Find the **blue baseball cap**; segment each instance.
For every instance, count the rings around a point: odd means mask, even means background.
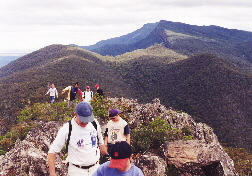
[[[109,112],[109,117],[113,117],[121,113],[123,111],[121,111],[117,109],[111,109]]]
[[[85,102],[80,102],[76,107],[76,111],[75,111],[78,115],[79,118],[81,122],[86,123],[94,121],[94,116],[92,112],[92,108],[89,103]]]

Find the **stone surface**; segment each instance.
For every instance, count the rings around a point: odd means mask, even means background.
[[[166,175],[166,161],[162,158],[154,153],[147,153],[134,160],[136,166],[138,166],[143,172],[145,176],[154,176],[152,175],[158,176],[162,176]]]
[[[168,159],[169,163],[173,164],[181,171],[193,174],[196,172],[213,175],[216,176],[233,176],[237,175],[234,168],[234,164],[232,160],[226,153],[218,143],[217,141],[210,144],[204,141],[196,140],[189,140],[187,141],[182,141],[166,142],[163,147],[164,147],[164,152]]]

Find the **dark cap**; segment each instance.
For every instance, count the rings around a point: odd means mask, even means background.
[[[129,159],[132,154],[132,150],[130,145],[125,141],[119,141],[121,142],[117,142],[113,145],[112,146],[109,152],[110,158],[111,156],[109,167],[112,168],[122,168],[126,167],[127,164]]]
[[[79,118],[81,122],[86,123],[94,121],[94,116],[92,112],[92,108],[89,103],[85,102],[80,102],[76,107],[76,111],[75,111],[78,115]]]
[[[111,109],[109,112],[109,117],[113,117],[121,113],[122,111],[115,109]]]

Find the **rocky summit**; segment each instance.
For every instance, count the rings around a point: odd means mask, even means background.
[[[191,129],[192,140],[176,140],[164,142],[159,148],[159,150],[147,150],[140,154],[136,154],[132,162],[136,165],[141,168],[145,176],[155,175],[160,176],[168,175],[167,170],[168,166],[176,169],[177,175],[188,176],[198,175],[207,176],[234,176],[238,175],[235,170],[233,161],[223,149],[212,129],[207,125],[203,123],[196,123],[191,116],[185,113],[176,111],[161,104],[159,99],[154,99],[151,103],[143,104],[139,104],[136,100],[132,100],[120,98],[114,98],[110,100],[114,103],[122,102],[132,109],[128,112],[129,122],[131,129],[139,128],[143,124],[147,124],[156,119],[157,118],[161,118],[170,124],[172,128],[181,129],[185,126]],[[48,175],[47,157],[47,153],[50,145],[54,139],[62,123],[57,121],[43,122],[38,120],[37,126],[31,129],[24,140],[17,140],[13,149],[12,149],[4,155],[0,156],[0,176],[17,175],[23,176],[27,175],[32,176],[37,176]],[[56,166],[58,175],[66,175],[67,169],[66,165],[62,164],[62,158],[63,154],[59,153],[57,157]]]

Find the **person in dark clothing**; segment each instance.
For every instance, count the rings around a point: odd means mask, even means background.
[[[103,90],[101,89],[100,88],[99,84],[97,84],[93,87],[95,87],[99,96],[104,96]]]

